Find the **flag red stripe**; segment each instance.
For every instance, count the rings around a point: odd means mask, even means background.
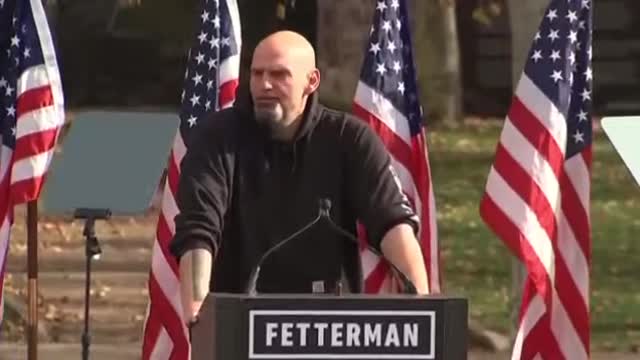
[[[149,306],[149,312],[148,319],[145,325],[143,341],[142,356],[143,359],[149,359],[153,351],[156,342],[161,330],[162,325],[159,316],[155,313],[158,311],[156,306]],[[149,277],[154,277],[152,272]],[[152,280],[157,284],[157,280]]]
[[[430,198],[435,195],[430,192],[431,177],[429,163],[426,158],[426,146],[421,135],[412,138],[413,149],[415,149],[411,169],[415,169],[416,174],[413,179],[418,193],[422,200],[421,215],[421,242],[425,263],[431,271],[429,264],[440,264],[439,252],[432,253],[431,244],[432,224],[430,219],[435,218],[430,205]],[[432,283],[431,286],[432,290],[440,291],[439,286],[439,279],[441,279],[440,266],[438,266],[438,276],[434,278],[433,274],[429,274],[430,281],[436,278],[438,279],[438,284]]]
[[[179,277],[179,267],[177,262],[174,256],[170,252],[169,248],[169,244],[173,236],[171,232],[167,223],[166,215],[162,214],[159,218],[157,229],[157,241],[159,242],[160,248],[167,264],[169,265],[175,275]]]
[[[581,156],[582,156],[585,163],[588,169],[590,174],[591,174],[592,166],[592,148],[593,147],[589,146],[581,152]]]
[[[556,256],[556,289],[559,298],[565,308],[569,317],[583,344],[587,349],[589,342],[589,322],[588,309],[574,280],[572,277],[568,267],[561,256]],[[559,254],[559,250],[555,249],[556,253]]]
[[[383,284],[387,274],[389,270],[389,266],[383,261],[379,261],[376,265],[373,270],[365,280],[365,292],[379,292]]]
[[[52,149],[56,146],[59,130],[57,127],[52,129],[44,130],[36,133],[32,133],[18,138],[16,140],[16,145],[13,156],[14,156],[13,161],[15,162],[50,151]]]
[[[180,174],[179,164],[176,163],[177,159],[174,158],[176,152],[172,151],[168,168],[167,179],[171,194],[177,194]]]
[[[236,92],[239,82],[237,79],[233,79],[222,84],[219,91],[219,106],[224,107],[234,101],[235,96]]]
[[[432,194],[428,194],[429,184],[431,181],[426,158],[421,156],[426,150],[421,137],[412,137],[412,148],[401,138],[397,134],[387,127],[385,123],[356,102],[353,105],[353,111],[356,116],[363,120],[377,133],[388,150],[396,160],[402,164],[409,172],[417,192],[417,196],[421,199],[421,226],[422,228],[420,241],[424,260],[429,271],[431,267],[428,265],[439,260],[439,254],[432,254],[431,247],[431,216],[435,216],[431,212],[429,205],[429,198]],[[381,279],[377,278],[371,280],[371,284],[382,284],[384,277],[383,275]],[[440,274],[436,277],[431,274],[429,276],[430,280],[435,278],[440,279]],[[440,284],[432,284],[432,287],[438,289]]]
[[[555,219],[555,213],[544,193],[529,174],[511,155],[500,142],[497,147],[494,165],[495,169],[509,185],[531,209],[535,213],[540,224],[554,244],[557,238],[557,225]]]
[[[353,111],[355,115],[366,122],[379,136],[389,151],[394,157],[398,161],[404,165],[411,174],[414,179],[417,177],[414,169],[411,165],[413,162],[411,149],[406,142],[385,125],[385,123],[356,103],[353,106]]]
[[[46,179],[46,174],[45,176],[33,177],[16,182],[11,185],[12,200],[14,204],[18,204],[33,200],[38,198],[40,193],[42,190],[42,186]]]
[[[545,304],[551,303],[551,284],[544,266],[536,255],[527,238],[509,218],[497,205],[492,198],[485,194],[481,200],[480,211],[481,217],[489,226],[505,243],[519,259],[529,265],[528,268],[531,276],[534,278],[541,296],[545,299]]]
[[[525,336],[522,346],[520,359],[532,359],[539,354],[545,359],[564,359],[558,343],[552,333],[548,310],[535,324]],[[534,282],[529,275],[525,280],[523,291],[523,295],[519,318],[521,322],[534,320],[532,319],[523,319],[528,314],[527,310],[533,299],[537,294]]]
[[[534,326],[523,344],[522,354],[521,359],[529,359],[533,360],[538,353],[543,359],[561,360],[565,358],[555,337],[552,332],[548,313],[546,313]]]
[[[11,199],[13,198],[9,188],[11,173],[11,169],[9,168],[5,176],[0,179],[0,219],[4,219],[8,210],[10,207]],[[0,226],[2,225],[0,222]]]
[[[11,226],[13,214],[12,212],[13,207],[11,198],[11,194],[9,185],[10,179],[10,168],[7,172],[0,180],[0,228],[6,222]],[[10,234],[8,231],[6,237],[0,237],[0,244],[6,244],[5,252],[3,257],[4,261],[0,265],[0,299],[2,299],[4,292],[3,293],[6,266],[10,240],[9,236]],[[3,318],[2,313],[2,309],[0,309],[0,320]]]
[[[162,321],[165,326],[165,330],[171,339],[174,345],[173,352],[177,351],[182,354],[188,354],[188,343],[183,331],[184,326],[181,320],[181,316],[175,312],[168,300],[164,295],[161,288],[157,282],[155,277],[151,276],[149,282],[149,288],[153,301],[152,303],[157,307],[157,311],[161,314]]]
[[[584,256],[590,261],[590,245],[589,222],[586,210],[584,209],[577,193],[566,173],[563,173],[560,179],[560,184],[562,191],[562,208],[568,223],[573,231],[576,239]]]
[[[510,185],[512,189],[522,197],[536,214],[539,221],[552,241],[555,254],[560,254],[557,242],[557,226],[555,220],[555,214],[547,199],[537,185],[503,147],[500,143],[496,155],[494,167]],[[586,306],[563,258],[556,255],[556,267],[555,282],[562,285],[556,287],[560,299],[565,307],[574,310],[567,313],[584,344],[588,344],[588,330],[588,313]],[[548,279],[546,275],[543,279],[538,277],[536,283],[546,287]]]
[[[530,112],[518,97],[514,97],[512,105],[509,112],[509,120],[532,145],[540,155],[544,157],[559,179],[564,163],[564,152],[559,146],[547,128],[541,123],[537,117]]]
[[[31,111],[38,110],[44,107],[50,106],[54,104],[52,91],[50,86],[43,86],[41,87],[34,88],[26,91],[19,96],[17,100],[17,104],[16,108],[18,117]]]

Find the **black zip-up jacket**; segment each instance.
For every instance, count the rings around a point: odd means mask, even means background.
[[[179,259],[187,250],[205,247],[215,255],[210,291],[235,293],[244,291],[250,272],[265,251],[315,218],[318,213],[318,200],[323,197],[332,200],[331,217],[340,226],[355,235],[357,219],[365,226],[371,246],[378,249],[385,233],[394,226],[403,222],[412,225],[417,234],[418,221],[391,168],[390,156],[376,133],[363,121],[345,113],[329,109],[319,104],[314,93],[309,99],[302,123],[293,142],[285,143],[272,140],[266,131],[256,123],[250,103],[229,108],[213,114],[196,129],[181,165],[181,175],[176,199],[179,213],[175,220],[175,235],[170,246],[171,253]],[[312,283],[323,280],[326,292],[339,280],[344,270],[352,292],[363,291],[358,246],[321,223],[316,225],[274,253],[263,265],[257,288],[259,292],[307,293],[312,291]]]

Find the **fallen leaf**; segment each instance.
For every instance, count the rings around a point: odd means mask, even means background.
[[[51,230],[56,228],[56,225],[52,223],[48,222],[44,223],[43,224],[43,228],[47,230]]]
[[[59,312],[57,308],[52,304],[48,304],[47,307],[47,309],[44,315],[44,318],[51,321],[56,320],[59,318]]]
[[[48,248],[50,249],[49,250],[56,253],[60,253],[64,250],[59,246],[52,246]]]

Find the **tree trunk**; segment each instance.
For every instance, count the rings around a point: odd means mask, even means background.
[[[511,34],[512,76],[512,84],[514,91],[518,83],[524,68],[525,63],[536,32],[542,20],[546,8],[548,4],[548,0],[509,0],[508,4],[510,20]],[[524,267],[517,258],[512,261],[512,307],[511,318],[514,325],[514,333],[517,332],[519,310],[520,306],[524,282],[527,273]]]
[[[425,112],[425,118],[430,123],[436,122],[451,126],[455,126],[462,121],[462,93],[459,44],[457,30],[455,0],[414,0],[413,5],[415,17],[413,21],[413,41],[415,48],[415,59],[420,87],[422,93],[421,99]]]

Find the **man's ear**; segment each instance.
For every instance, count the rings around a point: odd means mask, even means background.
[[[316,91],[319,86],[320,82],[320,73],[318,69],[316,68],[310,72],[307,86],[305,89],[305,91],[307,95],[312,93]]]

